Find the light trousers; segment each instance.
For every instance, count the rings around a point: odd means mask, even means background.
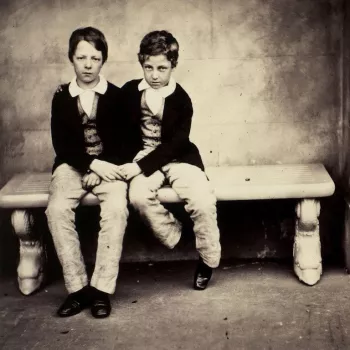
[[[78,291],[89,283],[85,265],[75,224],[75,210],[83,197],[87,192],[82,186],[82,174],[67,164],[61,164],[53,173],[49,191],[49,201],[46,213],[50,230],[58,257],[61,263],[66,287],[69,293]],[[127,184],[123,181],[116,180],[112,182],[107,182],[102,180],[101,184],[91,190],[98,198],[100,202],[100,230],[98,236],[98,241],[95,265],[90,285],[106,293],[114,294],[116,282],[119,270],[119,262],[121,257],[123,240],[128,218],[127,199]]]
[[[157,192],[166,180],[185,203],[185,209],[190,216],[194,224],[194,231],[196,238],[196,247],[203,261],[209,266],[214,268],[219,265],[221,254],[220,235],[217,223],[216,198],[213,190],[204,172],[198,167],[185,163],[177,163],[173,162],[168,164],[148,177],[141,174],[132,179],[129,190],[129,197],[131,205],[135,208],[145,222],[153,231],[155,235],[163,244],[169,248],[173,248],[178,242],[181,236],[182,225],[160,202],[157,198]]]

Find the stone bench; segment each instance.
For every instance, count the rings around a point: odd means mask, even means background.
[[[332,195],[335,189],[333,181],[322,164],[295,164],[291,165],[267,165],[207,167],[206,172],[214,188],[218,201],[257,200],[287,199],[292,198],[298,199],[296,206],[295,238],[293,250],[294,262],[294,270],[299,279],[309,285],[314,285],[319,280],[322,273],[322,264],[318,217],[320,213],[320,198]],[[0,208],[7,208],[13,210],[11,219],[14,230],[20,240],[20,258],[17,271],[19,287],[22,293],[26,295],[30,294],[39,288],[44,278],[45,253],[42,242],[42,235],[32,229],[36,218],[31,208],[46,208],[48,201],[48,189],[51,177],[51,173],[22,173],[14,176],[0,191]],[[174,191],[169,187],[164,187],[159,190],[158,197],[161,202],[179,202],[180,200]],[[98,205],[99,201],[93,194],[89,193],[83,198],[81,204],[90,206]]]

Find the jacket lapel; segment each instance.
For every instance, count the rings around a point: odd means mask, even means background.
[[[81,120],[79,112],[78,103],[78,96],[74,97],[71,97],[69,94],[69,97],[67,101],[67,105],[65,109],[67,118],[67,122],[72,124],[75,125],[79,125],[81,124]]]
[[[162,125],[161,134],[162,138],[169,132],[167,131],[173,129],[171,128],[176,128],[176,124],[178,116],[178,112],[177,114],[175,109],[176,103],[176,88],[174,92],[174,93],[169,96],[165,98],[164,110],[163,112]]]
[[[132,112],[131,115],[133,122],[138,123],[139,125],[142,116],[141,109],[141,101],[142,91],[139,91],[138,88],[136,88],[133,95],[132,99],[130,99],[131,104],[129,107]]]

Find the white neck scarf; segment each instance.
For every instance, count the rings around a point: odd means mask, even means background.
[[[138,90],[141,91],[146,90],[145,93],[145,99],[148,106],[154,115],[155,115],[159,112],[161,107],[162,107],[163,99],[170,95],[174,92],[176,87],[176,83],[174,79],[171,77],[169,81],[168,85],[165,86],[159,89],[154,89],[147,83],[145,79],[144,79],[140,82],[138,86]]]
[[[69,85],[69,91],[72,97],[74,97],[79,96],[80,102],[83,109],[88,116],[92,115],[91,114],[95,93],[96,92],[100,94],[105,94],[106,90],[107,90],[108,86],[107,80],[101,75],[98,77],[100,78],[99,82],[96,86],[91,89],[83,89],[77,85],[76,77],[72,79],[72,80]]]

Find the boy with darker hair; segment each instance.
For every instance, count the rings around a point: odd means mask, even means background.
[[[193,111],[190,97],[180,85],[175,82],[172,73],[177,64],[179,52],[179,44],[172,34],[164,30],[151,32],[145,36],[141,42],[138,57],[144,73],[144,80],[133,80],[125,84],[122,89],[126,105],[126,114],[138,128],[138,134],[135,140],[139,150],[133,162],[119,167],[126,180],[131,180],[130,184],[129,195],[130,202],[164,245],[170,248],[174,247],[180,239],[181,233],[181,223],[157,200],[157,191],[166,180],[185,203],[185,208],[193,221],[196,240],[196,247],[200,256],[194,279],[194,288],[200,290],[206,289],[212,274],[212,269],[219,265],[221,252],[220,239],[216,216],[216,198],[204,171],[204,167],[198,149],[189,139]]]
[[[75,30],[70,37],[68,56],[74,68],[76,75],[70,83],[61,86],[54,95],[52,104],[51,128],[53,145],[56,154],[49,194],[49,202],[46,212],[49,227],[57,253],[63,269],[65,284],[69,294],[57,312],[60,317],[72,316],[89,306],[94,317],[101,318],[109,316],[111,309],[109,294],[114,293],[122,249],[123,238],[127,222],[128,213],[127,204],[127,183],[120,177],[118,164],[123,164],[133,158],[125,142],[128,129],[127,120],[120,111],[121,99],[120,89],[106,80],[100,73],[102,67],[108,56],[108,47],[104,34],[92,26]],[[100,201],[101,214],[96,259],[93,275],[89,284],[78,235],[75,226],[75,210],[87,191],[94,193]]]

